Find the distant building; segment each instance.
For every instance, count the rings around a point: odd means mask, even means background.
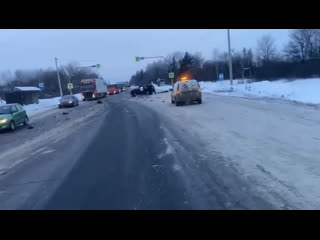
[[[6,103],[8,104],[11,103],[18,103],[22,105],[34,104],[34,103],[38,104],[39,102],[40,89],[36,87],[10,87],[6,89],[5,88],[4,94]]]

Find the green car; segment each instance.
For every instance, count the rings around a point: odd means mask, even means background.
[[[25,109],[19,104],[7,104],[5,105],[0,105],[0,130],[5,129],[9,129],[12,131],[14,131],[16,127],[17,126],[21,124],[27,125],[28,121],[29,120]]]

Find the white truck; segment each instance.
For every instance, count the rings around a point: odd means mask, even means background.
[[[105,81],[101,78],[96,78],[92,79],[85,79],[81,80],[80,85],[82,97],[83,101],[94,99],[102,98],[107,96],[107,85]]]

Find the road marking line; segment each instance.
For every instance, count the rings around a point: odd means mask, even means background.
[[[47,150],[47,151],[40,153],[42,154],[46,154],[56,151],[52,149],[51,150]]]
[[[48,147],[43,147],[41,148],[36,151],[30,154],[33,155],[34,155],[46,149]]]

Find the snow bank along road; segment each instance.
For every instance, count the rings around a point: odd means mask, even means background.
[[[49,111],[33,122],[35,129],[22,129],[17,131],[18,139],[8,133],[0,136],[1,145],[0,162],[0,209],[6,209],[319,209],[320,190],[316,188],[319,184],[320,168],[317,158],[320,152],[319,111],[313,107],[269,100],[255,100],[203,94],[203,104],[178,107],[170,103],[169,93],[153,95],[152,100],[141,97],[132,98],[126,93],[107,97],[102,105],[91,102],[81,103],[80,108],[71,109],[67,116],[56,110]],[[67,126],[58,125],[54,116],[58,116]],[[7,144],[10,140],[14,142],[15,149]],[[28,136],[29,142],[20,140]],[[69,120],[63,119],[68,116]]]

